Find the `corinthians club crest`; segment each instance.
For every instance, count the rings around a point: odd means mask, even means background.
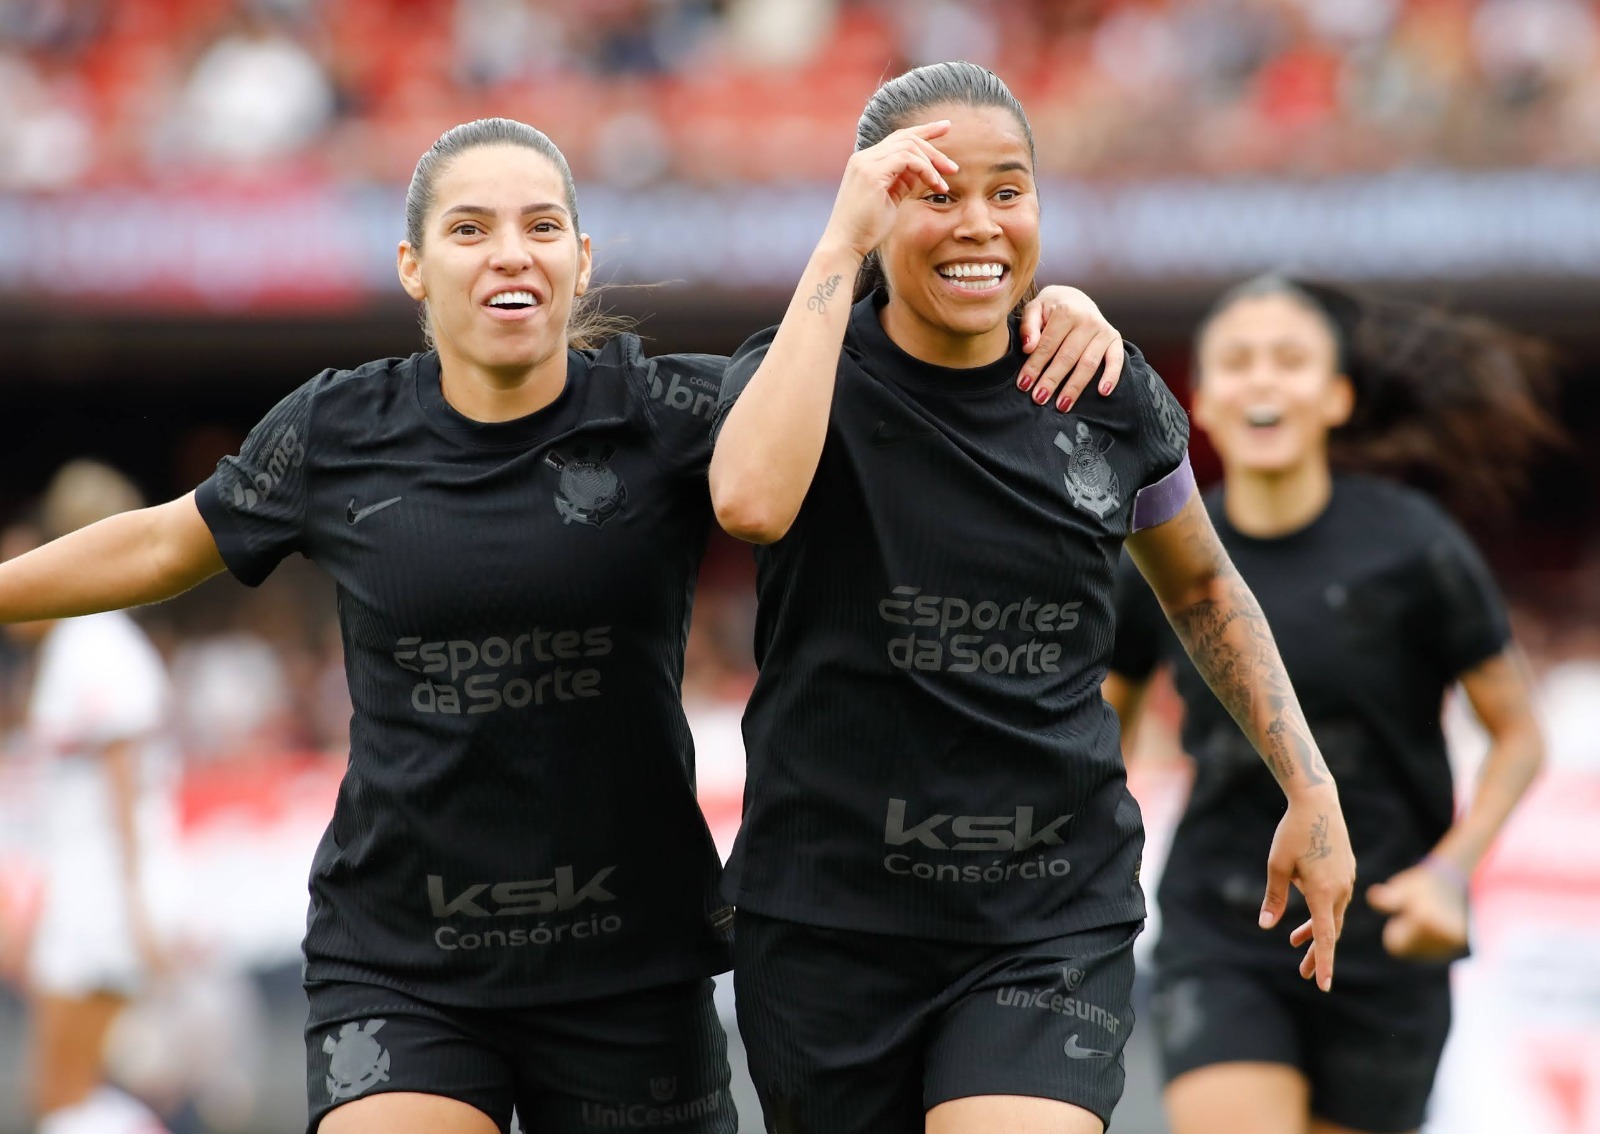
[[[328,1036],[323,1040],[323,1051],[331,1057],[325,1084],[332,1100],[354,1098],[378,1083],[388,1080],[391,1056],[373,1037],[387,1022],[382,1019],[367,1020],[365,1027],[355,1022],[346,1023],[340,1029],[338,1039]]]
[[[547,454],[546,463],[561,474],[554,498],[557,510],[567,524],[578,522],[598,527],[618,513],[626,502],[626,489],[618,476],[607,464],[615,450],[602,446],[583,446],[574,450],[571,456],[566,459],[555,453]]]
[[[1112,439],[1108,437],[1096,441],[1085,423],[1079,421],[1076,425],[1076,440],[1069,439],[1064,432],[1057,432],[1053,444],[1069,456],[1068,466],[1064,476],[1067,491],[1076,505],[1102,519],[1120,506],[1122,499],[1120,483],[1104,454],[1111,447]]]

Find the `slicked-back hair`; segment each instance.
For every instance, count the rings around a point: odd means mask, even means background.
[[[1020,102],[996,73],[970,62],[949,61],[918,67],[882,84],[868,102],[857,124],[855,148],[857,152],[879,143],[895,131],[925,121],[929,111],[942,106],[958,105],[974,108],[997,108],[1012,114],[1027,143],[1030,165],[1035,164],[1035,145],[1030,123]],[[886,283],[879,255],[874,251],[865,258],[857,277],[853,296],[858,301]],[[1037,294],[1037,285],[1031,280],[1021,302],[1025,303]]]
[[[1440,499],[1452,511],[1465,520],[1497,519],[1508,513],[1527,480],[1532,462],[1542,451],[1562,445],[1566,437],[1551,412],[1554,390],[1554,357],[1548,345],[1487,320],[1424,304],[1365,295],[1326,283],[1270,273],[1243,282],[1221,295],[1203,319],[1196,342],[1216,319],[1239,302],[1276,295],[1290,299],[1321,320],[1335,343],[1336,367],[1353,384],[1354,408],[1349,421],[1329,434],[1329,460],[1335,467],[1387,476],[1417,485]]]
[[[580,236],[576,186],[570,167],[559,147],[542,131],[516,120],[496,117],[479,119],[451,127],[419,158],[408,187],[405,200],[406,240],[420,256],[425,246],[426,220],[435,203],[437,181],[452,161],[469,150],[490,146],[518,146],[540,154],[553,165],[562,179],[564,203],[571,218],[574,240]],[[592,288],[573,303],[566,334],[570,346],[579,350],[596,346],[606,338],[631,326],[629,321],[605,314],[597,308],[599,288]],[[425,301],[420,315],[424,336],[430,348],[434,344]]]

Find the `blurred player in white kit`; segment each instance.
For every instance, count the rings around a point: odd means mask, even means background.
[[[46,882],[42,909],[30,952],[27,976],[33,1006],[32,1075],[38,1134],[165,1134],[165,1127],[146,1106],[104,1080],[105,1039],[120,1010],[163,966],[144,879],[165,812],[155,764],[169,700],[167,669],[148,637],[125,612],[115,611],[36,625],[42,635],[27,722],[30,743],[47,755],[41,860]],[[42,502],[41,519],[47,538],[56,538],[108,516],[143,506],[138,490],[121,473],[95,462],[77,459],[55,475]]]

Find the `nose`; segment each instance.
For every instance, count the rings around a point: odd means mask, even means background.
[[[988,200],[981,196],[971,196],[960,205],[954,235],[957,239],[975,242],[985,242],[999,235],[1001,228],[995,220]]]
[[[528,268],[532,262],[531,252],[520,230],[514,225],[501,228],[494,236],[489,252],[491,268],[509,274],[516,274]]]

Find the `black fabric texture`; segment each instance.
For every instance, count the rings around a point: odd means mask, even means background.
[[[476,424],[452,410],[442,395],[438,357],[430,353],[320,375],[288,396],[196,493],[231,572],[252,584],[295,551],[320,564],[335,580],[353,713],[350,760],[332,820],[314,859],[306,947],[308,977],[380,984],[444,1003],[501,1007],[581,999],[705,976],[728,966],[717,855],[694,795],[692,742],[679,697],[690,602],[711,519],[705,476],[712,414],[724,360],[711,356],[642,357],[637,338],[624,335],[597,351],[569,352],[566,388],[550,407],[512,422]]]

